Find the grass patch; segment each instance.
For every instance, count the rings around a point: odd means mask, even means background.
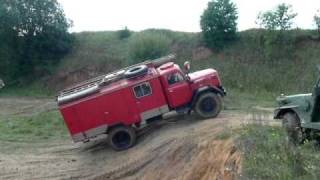
[[[224,103],[225,109],[230,110],[251,110],[253,106],[254,108],[255,106],[266,107],[274,107],[275,105],[275,101],[276,95],[271,93],[260,91],[262,92],[252,92],[252,93],[239,90],[239,89],[228,88],[226,85],[227,95],[224,99]]]
[[[68,136],[67,130],[63,120],[59,112],[57,111],[51,111],[49,112],[45,112],[35,115],[31,117],[0,117],[0,141],[28,142],[43,140],[55,139],[64,138]]]
[[[224,130],[224,131],[218,134],[217,135],[215,138],[215,139],[220,140],[225,140],[230,138],[231,136],[232,138],[232,132],[229,131],[231,130]]]
[[[283,129],[279,127],[256,125],[247,125],[240,131],[240,135],[238,140],[239,146],[243,153],[243,164],[242,162],[243,179],[319,179],[320,175],[320,154],[319,149],[313,142],[309,142],[299,147],[295,147],[288,144],[286,138],[286,134]]]

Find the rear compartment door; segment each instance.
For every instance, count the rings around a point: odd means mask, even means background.
[[[129,114],[128,107],[132,106],[132,102],[131,102],[126,98],[128,91],[127,93],[126,89],[123,89],[109,93],[105,94],[101,97],[100,105],[101,103],[101,113],[103,114],[105,122],[106,123],[111,126],[117,124],[122,123],[127,125],[133,123],[134,119]]]
[[[149,119],[153,117],[161,115],[169,111],[168,106],[166,102],[165,97],[162,91],[159,79],[153,79],[153,80],[141,83],[137,85],[132,87],[134,97],[136,102],[136,106],[139,112],[140,112],[140,116],[141,120],[144,120]]]
[[[103,115],[101,112],[99,100],[98,96],[94,98],[88,99],[79,103],[75,105],[76,113],[78,117],[78,121],[79,125],[82,129],[82,131],[85,135],[85,136],[89,138],[92,137],[105,133],[107,128]]]

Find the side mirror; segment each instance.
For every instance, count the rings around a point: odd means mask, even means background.
[[[184,70],[187,75],[190,71],[190,62],[188,61],[187,60],[184,64]]]

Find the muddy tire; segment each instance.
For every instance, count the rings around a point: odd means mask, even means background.
[[[282,125],[285,130],[286,130],[288,137],[289,142],[295,144],[293,145],[298,145],[303,143],[305,139],[304,136],[302,129],[300,125],[300,121],[298,116],[296,114],[292,113],[286,113],[283,117],[282,121]]]
[[[108,135],[108,142],[109,144],[114,150],[119,151],[125,150],[128,149],[134,145],[136,141],[136,134],[135,130],[131,127],[130,127],[121,126],[111,129]]]
[[[214,118],[218,116],[222,109],[222,100],[220,95],[210,92],[208,93],[202,94],[197,100],[195,105],[194,108],[195,112],[202,118]]]

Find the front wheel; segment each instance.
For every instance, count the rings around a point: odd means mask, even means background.
[[[135,144],[136,140],[136,134],[135,130],[131,127],[123,126],[112,128],[108,135],[108,142],[111,147],[115,150],[118,151],[125,150],[131,147]]]
[[[303,143],[305,139],[302,129],[300,125],[300,121],[298,116],[296,114],[292,113],[287,113],[283,116],[282,125],[286,131],[288,136],[289,142],[291,142],[296,145],[301,144]]]
[[[205,118],[212,118],[217,117],[220,112],[222,109],[222,101],[221,96],[218,95],[218,94],[210,92],[203,94],[197,99],[194,109],[195,111],[200,117]]]

